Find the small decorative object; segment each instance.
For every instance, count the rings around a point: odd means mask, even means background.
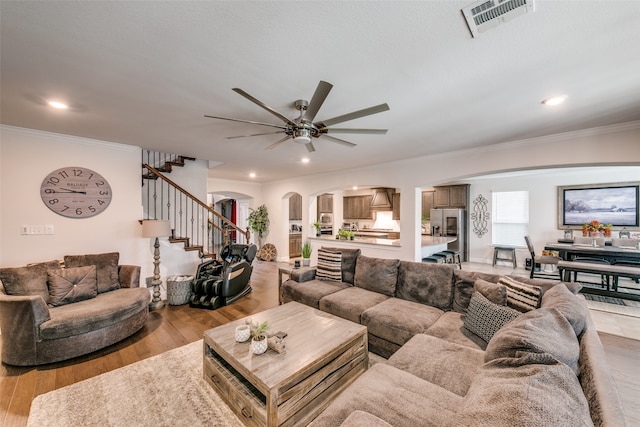
[[[619,232],[619,238],[630,238],[630,234],[629,230],[627,230],[624,226]]]
[[[161,299],[160,287],[162,283],[161,279],[159,266],[160,264],[159,237],[171,236],[171,226],[169,220],[144,220],[142,223],[142,237],[155,239],[154,244],[154,263],[153,279],[151,283],[153,287],[153,298],[149,305],[149,309],[152,310],[160,308],[164,306],[164,303]]]
[[[314,228],[315,226],[316,232],[316,236],[319,237],[321,236],[321,223],[318,221],[317,221],[313,223]]]
[[[480,194],[473,202],[474,206],[474,210],[471,214],[471,219],[473,222],[473,230],[475,234],[479,237],[481,237],[488,232],[487,224],[490,218],[490,214],[487,206],[489,201],[485,197]]]
[[[277,352],[277,353],[281,353],[285,350],[286,346],[285,339],[288,333],[284,332],[278,332],[273,335],[267,338],[268,347]]]
[[[338,238],[344,240],[353,240],[355,235],[355,233],[354,232],[350,230],[346,230],[342,229],[343,230],[339,230],[337,237]]]
[[[299,268],[300,266],[300,262],[299,260],[295,260],[294,263],[294,268]]]
[[[573,230],[568,228],[564,230],[564,239],[569,240],[573,240]]]
[[[611,232],[612,224],[601,224],[598,220],[594,220],[590,222],[583,224],[582,229],[583,236],[600,237],[602,236],[607,237],[611,237]]]
[[[301,250],[303,261],[303,266],[309,266],[310,264],[310,259],[312,251],[312,249],[311,245],[309,241],[305,241],[305,242],[302,247],[302,252]]]
[[[251,336],[251,330],[249,325],[245,324],[243,325],[237,326],[235,332],[235,338],[237,342],[246,342]]]
[[[268,328],[268,322],[264,321],[255,327],[251,344],[251,349],[254,354],[258,355],[263,354],[267,350],[268,346],[267,337],[266,333]]]

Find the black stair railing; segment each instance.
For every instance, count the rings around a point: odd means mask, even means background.
[[[250,239],[250,231],[242,229],[163,174],[161,169],[154,167],[158,166],[166,171],[177,164],[173,162],[180,162],[184,165],[184,160],[190,158],[147,152],[147,158],[143,155],[143,191],[143,219],[153,219],[170,220],[172,231],[171,242],[184,242],[185,250],[198,250],[200,258],[215,257],[222,247],[233,240],[237,243],[248,243]],[[151,161],[155,166],[146,162]]]

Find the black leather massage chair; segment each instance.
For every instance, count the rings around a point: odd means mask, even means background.
[[[252,263],[256,255],[257,249],[255,245],[235,244],[229,244],[222,249],[220,253],[221,260],[211,260],[201,263],[197,269],[196,276],[191,285],[191,296],[189,302],[190,306],[196,308],[216,309],[229,304],[253,291],[249,283],[252,271]]]

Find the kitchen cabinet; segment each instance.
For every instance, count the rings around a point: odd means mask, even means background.
[[[318,219],[321,213],[333,213],[333,194],[323,194],[318,196],[317,197],[317,207]]]
[[[289,198],[289,220],[302,220],[302,195],[295,193]]]
[[[290,258],[299,257],[301,256],[302,242],[302,233],[296,234],[289,234],[289,254]]]
[[[422,206],[421,211],[422,213],[421,218],[429,218],[431,209],[435,207],[434,203],[434,199],[435,191],[422,191]]]
[[[392,203],[392,219],[395,220],[400,220],[400,193],[395,193],[393,194]]]
[[[463,185],[458,185],[434,187],[435,191],[434,198],[434,208],[459,208],[466,209],[468,204],[468,184]]]
[[[371,195],[366,195],[362,196],[347,196],[343,197],[343,219],[365,219],[369,220],[373,219],[373,214],[370,207],[373,196]]]

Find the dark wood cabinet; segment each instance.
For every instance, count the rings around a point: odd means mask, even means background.
[[[435,207],[434,200],[435,195],[435,191],[422,191],[422,207],[421,211],[422,213],[421,218],[429,218],[431,209]]]
[[[302,195],[295,193],[289,199],[289,220],[302,220]]]
[[[300,257],[301,255],[302,243],[302,235],[300,234],[290,234],[289,241],[289,254],[290,258],[296,257]]]
[[[393,194],[392,203],[392,208],[393,206],[392,213],[392,219],[395,220],[400,220],[400,193],[395,193]]]
[[[372,199],[372,195],[366,195],[362,196],[347,196],[343,197],[343,219],[366,219],[368,220],[373,219],[373,214],[370,208]]]
[[[466,209],[468,204],[468,184],[463,185],[458,185],[435,187],[434,200],[434,207],[439,208],[459,208]]]
[[[321,213],[333,213],[333,194],[323,194],[318,196],[317,197],[317,212],[319,218]]]

